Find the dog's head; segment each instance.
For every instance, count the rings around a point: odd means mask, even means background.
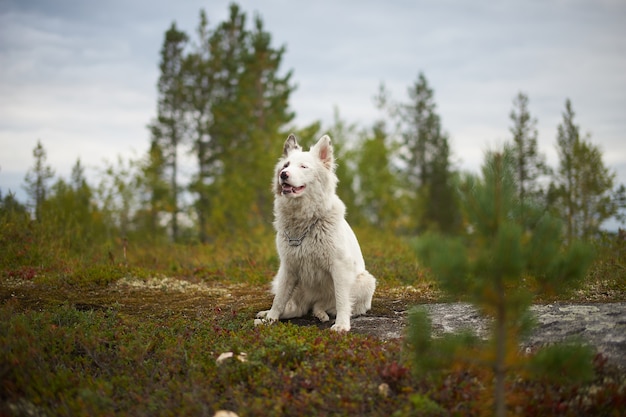
[[[285,142],[282,156],[277,165],[274,181],[275,190],[276,194],[292,198],[298,198],[304,195],[313,194],[318,196],[322,193],[328,192],[335,193],[337,179],[334,173],[335,167],[332,144],[329,135],[323,135],[309,151],[303,151],[292,133]]]

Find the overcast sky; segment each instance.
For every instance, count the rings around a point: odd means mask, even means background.
[[[237,2],[250,16],[258,11],[276,46],[286,45],[282,71],[293,70],[297,90],[292,94],[291,107],[296,113],[296,123],[301,126],[319,119],[330,125],[334,106],[349,121],[368,127],[379,116],[371,99],[383,81],[397,100],[406,100],[406,91],[422,70],[433,89],[444,129],[450,134],[454,155],[460,169],[478,170],[485,150],[508,141],[513,96],[522,91],[529,96],[530,113],[538,119],[540,147],[554,166],[557,162],[554,145],[566,98],[571,98],[577,123],[604,152],[605,163],[617,172],[619,182],[626,183],[626,0],[399,1],[352,0],[307,2],[269,0]],[[79,157],[93,182],[103,159],[138,157],[148,149],[149,135],[146,126],[155,115],[159,52],[164,34],[172,22],[193,36],[201,7],[206,10],[212,27],[227,18],[229,1],[163,0],[0,0],[0,189],[4,196],[11,189],[24,201],[23,178],[33,163],[32,150],[40,139],[48,153],[48,160],[59,176],[66,178]],[[278,151],[285,138],[276,138]]]

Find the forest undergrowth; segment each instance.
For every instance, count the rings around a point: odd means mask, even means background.
[[[291,323],[253,327],[254,314],[272,304],[268,286],[278,265],[271,232],[258,231],[239,240],[223,240],[204,245],[147,245],[123,240],[78,251],[42,244],[33,234],[11,242],[7,252],[22,255],[4,258],[0,277],[1,320],[0,329],[0,412],[10,415],[213,415],[218,409],[232,410],[241,416],[322,415],[489,415],[492,405],[490,397],[490,374],[480,367],[453,364],[435,377],[413,373],[405,339],[382,340],[361,333],[338,334],[313,326],[301,326]],[[508,377],[508,412],[513,415],[617,415],[626,405],[626,376],[599,355],[595,356],[593,378],[585,383],[569,384],[535,379],[521,372]],[[379,280],[370,316],[390,316],[418,304],[453,300],[443,296],[426,270],[419,265],[409,241],[365,228],[357,231],[369,269]],[[602,246],[583,287],[561,302],[609,302],[626,300],[624,243],[609,241]]]

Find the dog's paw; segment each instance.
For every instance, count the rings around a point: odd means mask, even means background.
[[[350,331],[350,324],[335,323],[331,328],[332,331],[341,332],[346,332]]]
[[[271,325],[277,322],[277,320],[272,320],[268,318],[258,318],[254,320],[254,325],[256,326],[267,325]]]
[[[267,310],[265,311],[261,311],[255,316],[258,317],[254,320],[254,324],[255,326],[264,325],[269,325],[274,323],[278,321],[279,317],[273,314],[271,310]]]
[[[266,318],[268,314],[271,311],[269,310],[263,310],[265,311],[261,311],[256,314],[256,318],[261,319]]]
[[[255,319],[254,322],[254,326],[270,325],[271,324],[275,322],[264,319]]]
[[[324,323],[329,321],[329,317],[327,313],[323,310],[316,310],[318,311],[314,311],[314,316]]]

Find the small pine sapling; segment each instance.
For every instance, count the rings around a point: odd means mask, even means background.
[[[478,355],[476,340],[466,336],[431,339],[430,325],[424,312],[414,311],[409,317],[409,346],[413,351],[416,372],[429,371],[446,361],[459,360],[486,365],[494,372],[494,406],[496,416],[506,415],[505,380],[507,373],[513,369],[539,370],[565,375],[567,370],[557,365],[570,363],[569,354],[577,359],[577,373],[571,376],[589,377],[590,373],[579,369],[584,366],[591,370],[591,351],[570,346],[559,349],[550,349],[530,360],[519,354],[519,339],[532,328],[532,319],[529,308],[535,296],[563,294],[580,284],[593,258],[592,249],[578,241],[565,246],[561,223],[529,205],[523,207],[517,195],[512,158],[508,151],[488,153],[482,171],[482,178],[469,178],[461,194],[461,199],[467,218],[468,233],[461,237],[446,237],[434,234],[425,235],[416,242],[416,250],[424,265],[430,268],[441,289],[454,298],[472,303],[481,312],[492,320],[491,337]],[[429,361],[420,360],[417,356],[429,358]],[[552,365],[543,368],[539,363]]]

